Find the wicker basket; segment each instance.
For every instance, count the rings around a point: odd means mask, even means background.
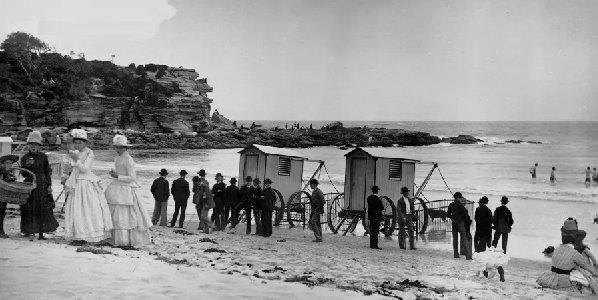
[[[26,204],[27,200],[31,194],[32,190],[36,188],[36,178],[35,174],[28,170],[22,168],[14,167],[10,169],[20,170],[20,171],[28,173],[33,176],[33,182],[7,182],[0,179],[0,202],[5,202],[20,205]]]

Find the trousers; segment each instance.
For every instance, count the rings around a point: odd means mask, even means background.
[[[187,201],[176,201],[175,204],[175,209],[171,222],[171,227],[174,227],[176,223],[177,219],[179,215],[180,210],[179,228],[182,228],[184,223],[185,217],[185,213],[187,205]]]
[[[160,226],[167,226],[167,206],[168,202],[166,201],[155,201],[154,209],[152,217],[152,221],[153,225],[155,225],[159,223]]]

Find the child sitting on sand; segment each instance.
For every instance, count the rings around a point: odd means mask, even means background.
[[[487,278],[491,279],[495,276],[497,270],[500,277],[500,281],[505,282],[504,268],[507,264],[510,258],[500,249],[494,248],[490,248],[485,251],[481,252],[477,252],[473,254],[473,259],[479,268],[477,275],[481,277],[482,275]]]

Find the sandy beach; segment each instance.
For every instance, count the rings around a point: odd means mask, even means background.
[[[136,251],[125,251],[118,248],[89,246],[81,248],[66,245],[61,228],[46,241],[30,240],[18,234],[18,216],[13,215],[6,221],[10,238],[0,241],[0,299],[159,299],[164,297],[186,299],[201,297],[216,299],[301,299],[316,297],[323,299],[384,298],[409,299],[559,299],[578,298],[582,295],[538,288],[535,282],[537,275],[551,266],[549,260],[544,262],[512,258],[506,269],[506,282],[500,282],[497,277],[490,279],[476,276],[476,262],[452,258],[451,252],[421,246],[417,251],[400,250],[396,241],[381,240],[382,251],[368,249],[368,237],[325,234],[323,243],[312,243],[312,231],[296,228],[275,228],[273,236],[266,238],[250,235],[218,232],[208,235],[196,231],[197,219],[188,221],[184,229],[157,227],[151,228],[153,244]]]

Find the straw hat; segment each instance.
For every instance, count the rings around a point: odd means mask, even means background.
[[[128,147],[132,146],[130,145],[126,136],[117,134],[117,135],[114,136],[113,141],[113,146],[124,147]]]
[[[85,130],[81,129],[72,129],[70,133],[73,139],[78,139],[86,141],[88,140],[87,133]]]
[[[40,132],[38,131],[34,131],[30,132],[27,139],[27,143],[36,143],[41,145],[42,143],[42,137]]]

